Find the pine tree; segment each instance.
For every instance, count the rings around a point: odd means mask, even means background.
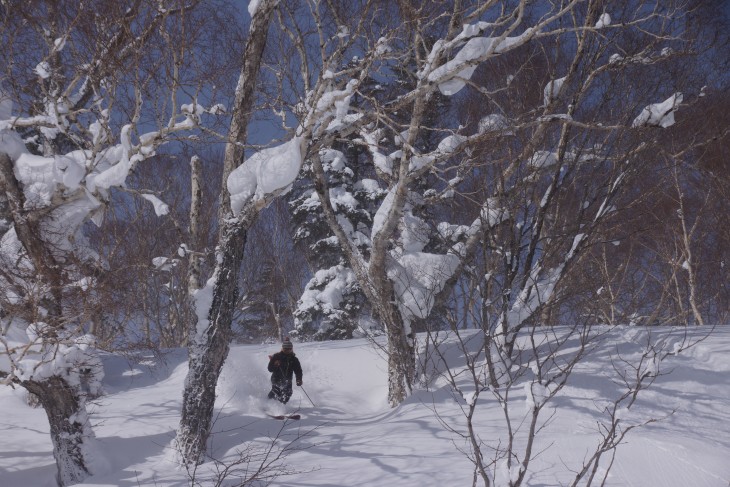
[[[351,338],[358,327],[359,319],[366,310],[366,300],[351,269],[347,265],[339,243],[324,220],[319,199],[314,189],[311,174],[311,163],[305,162],[301,175],[295,186],[290,203],[295,230],[294,240],[309,253],[312,264],[317,269],[306,286],[295,312],[295,336],[317,340]],[[338,217],[355,237],[358,247],[365,254],[369,245],[369,231],[373,215],[385,193],[374,179],[367,178],[362,172],[368,166],[361,163],[362,158],[368,157],[367,151],[351,139],[340,144],[335,148],[326,149],[320,155],[327,174],[330,191]]]

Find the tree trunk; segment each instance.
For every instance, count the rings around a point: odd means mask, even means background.
[[[415,378],[415,336],[412,331],[406,334],[406,324],[402,315],[396,304],[392,282],[382,273],[378,279],[371,279],[375,283],[373,287],[374,295],[370,297],[386,330],[388,358],[388,401],[391,406],[395,407],[402,403],[412,391]]]
[[[191,198],[190,209],[189,240],[188,245],[191,252],[189,259],[188,276],[188,291],[190,295],[203,285],[200,281],[201,275],[201,270],[199,250],[199,245],[202,240],[201,232],[202,190],[201,184],[202,178],[202,164],[199,156],[193,156],[190,161],[191,167]],[[184,338],[187,343],[187,333],[185,332]]]
[[[689,302],[696,325],[703,326],[705,323],[699,308],[697,296],[698,292],[698,288],[695,270],[695,264],[692,249],[692,237],[697,225],[697,221],[689,230],[687,224],[687,217],[680,185],[677,175],[675,171],[675,183],[677,190],[680,205],[678,214],[680,221],[682,233],[681,235],[683,248],[679,255],[684,256],[684,262],[683,266],[688,274]]]
[[[218,254],[219,262],[215,272],[212,302],[208,314],[208,327],[203,331],[192,328],[189,339],[189,369],[184,388],[181,419],[177,435],[177,445],[183,460],[187,463],[202,463],[206,449],[206,444],[211,430],[214,410],[216,385],[223,365],[229,352],[232,333],[232,320],[238,295],[238,276],[249,229],[257,214],[253,206],[249,205],[238,220],[225,222]]]
[[[79,395],[79,390],[71,386],[61,377],[55,376],[43,381],[25,381],[20,384],[38,398],[48,417],[53,448],[53,453],[58,470],[57,475],[58,486],[65,486],[79,483],[91,474],[86,456],[89,449],[88,442],[94,439],[94,435],[88,420],[84,398]]]
[[[63,486],[79,483],[90,474],[85,455],[89,448],[84,444],[94,437],[85,408],[85,398],[62,377],[53,376],[43,381],[31,380],[20,382],[21,386],[37,397],[45,411],[49,420],[54,457],[58,468],[57,479],[58,485]],[[11,213],[11,217],[16,234],[33,265],[38,281],[47,285],[50,297],[42,302],[48,311],[45,319],[53,329],[61,327],[63,322],[62,305],[62,274],[49,244],[43,240],[40,230],[43,216],[47,214],[42,211],[34,212],[25,210],[25,199],[19,183],[14,174],[13,160],[5,153],[0,152],[0,188],[6,195]],[[55,338],[49,335],[50,341]]]
[[[388,341],[388,401],[392,408],[401,404],[411,392],[415,378],[415,345],[413,336],[407,336],[402,326],[386,325]]]

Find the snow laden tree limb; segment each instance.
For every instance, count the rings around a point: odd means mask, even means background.
[[[136,0],[127,10],[115,33],[103,46],[97,57],[87,64],[85,72],[78,73],[63,95],[68,99],[75,101],[70,111],[74,112],[80,110],[88,104],[94,94],[99,92],[102,84],[112,73],[113,66],[119,62],[124,63],[138,51],[143,49],[152,36],[170,16],[184,15],[186,11],[193,10],[200,0],[190,0],[168,8],[163,6],[165,2],[160,2],[151,20],[142,31],[135,36],[131,25],[139,17],[142,0]],[[81,85],[77,92],[73,94],[73,90],[80,82]]]
[[[165,2],[157,2],[155,6],[136,0],[125,9],[112,8],[104,20],[98,18],[94,25],[90,27],[89,10],[96,5],[69,5],[55,2],[49,6],[50,11],[23,9],[20,5],[13,8],[29,27],[34,28],[45,43],[47,52],[36,68],[41,99],[36,102],[44,107],[45,116],[20,117],[12,122],[13,127],[41,127],[62,133],[81,146],[85,138],[71,129],[75,126],[78,131],[85,131],[83,117],[100,109],[98,103],[122,81],[120,72],[133,69],[133,65],[140,62],[140,57],[150,49],[156,35],[165,28],[165,24],[176,17],[183,17],[195,9],[199,4],[197,0],[165,6]],[[83,43],[82,35],[94,35],[87,32],[79,33],[85,28],[95,32],[95,48],[88,59],[82,59],[76,50],[72,53],[68,46],[77,42]],[[51,23],[45,17],[45,13],[56,17]],[[13,86],[16,91],[22,91],[23,87]],[[64,123],[56,123],[57,119],[63,119]],[[28,111],[38,112],[37,108]]]
[[[38,218],[35,213],[28,214],[23,211],[25,198],[19,183],[15,178],[13,160],[4,152],[0,152],[0,188],[4,191],[10,207],[11,217],[14,224],[15,235],[26,250],[33,264],[33,268],[37,270],[43,278],[57,294],[53,302],[58,304],[60,289],[59,276],[56,270],[56,261],[49,248],[43,244]],[[61,310],[55,305],[50,310],[54,317],[59,317]]]
[[[249,36],[242,55],[243,65],[238,80],[235,92],[232,114],[224,156],[223,182],[227,182],[230,175],[244,160],[244,148],[247,138],[248,124],[254,104],[254,93],[270,23],[271,17],[279,4],[278,0],[261,1],[251,22],[249,30]],[[230,195],[224,190],[222,197],[220,215],[222,219],[230,217],[231,208]]]

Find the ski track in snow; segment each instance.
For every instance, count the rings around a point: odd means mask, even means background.
[[[290,403],[285,406],[265,399],[269,388],[268,355],[278,350],[278,345],[233,345],[219,382],[216,417],[209,450],[215,458],[231,462],[244,446],[265,447],[277,436],[281,445],[296,440],[285,462],[295,474],[277,479],[272,485],[301,486],[415,486],[471,485],[472,465],[456,448],[468,449],[468,443],[442,426],[433,411],[450,424],[462,429],[464,421],[449,389],[434,380],[430,391],[419,390],[397,409],[387,407],[386,363],[381,351],[365,340],[295,344],[295,350],[304,367],[304,387],[316,408],[296,386]],[[661,377],[639,400],[628,418],[665,415],[673,408],[677,412],[663,421],[633,431],[619,449],[606,486],[727,487],[730,482],[730,409],[730,383],[726,380],[730,365],[730,327],[721,327],[707,340],[666,362],[673,374]],[[168,352],[162,365],[150,357],[146,365],[130,365],[123,357],[105,356],[105,394],[90,407],[97,437],[97,471],[80,486],[190,486],[187,472],[175,465],[171,444],[178,421],[187,363],[184,350]],[[609,373],[611,353],[618,346],[626,358],[635,353],[643,335],[638,329],[610,333],[610,340],[574,372],[573,381],[547,408],[556,413],[534,448],[541,454],[533,460],[525,485],[546,487],[568,483],[585,456],[597,441],[596,422],[601,420],[601,406],[616,390]],[[44,411],[25,406],[23,390],[4,388],[0,390],[0,485],[4,487],[54,486],[55,469]],[[486,443],[505,432],[499,409],[490,395],[481,396],[474,423]],[[198,467],[195,478],[210,486],[216,470],[211,461]],[[515,389],[514,413],[524,411],[523,387]],[[279,421],[265,415],[300,412],[303,419]],[[462,354],[452,347],[444,354],[454,362]]]

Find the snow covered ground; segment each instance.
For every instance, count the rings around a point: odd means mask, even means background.
[[[263,399],[268,391],[267,355],[277,350],[277,346],[233,346],[218,388],[218,414],[211,443],[212,460],[190,473],[176,466],[170,446],[179,417],[183,383],[187,366],[184,350],[173,350],[160,359],[133,364],[118,356],[105,356],[105,395],[96,402],[91,412],[98,443],[95,473],[83,486],[187,486],[193,474],[198,485],[215,485],[212,479],[245,448],[265,448],[278,436],[277,445],[289,448],[280,464],[291,474],[274,479],[273,486],[471,486],[473,467],[461,450],[469,449],[467,442],[452,430],[463,431],[465,423],[460,405],[440,380],[410,397],[400,408],[392,409],[387,406],[386,364],[379,350],[364,339],[347,341],[298,344],[294,348],[304,367],[304,387],[316,408],[298,387],[286,408]],[[628,418],[662,417],[675,410],[673,416],[631,432],[619,450],[606,485],[651,487],[730,486],[730,326],[718,327],[709,338],[663,363],[664,374],[643,394]],[[601,407],[621,389],[612,376],[611,358],[631,357],[645,333],[635,327],[611,331],[607,339],[574,373],[568,386],[548,405],[544,416],[551,419],[540,433],[526,484],[532,486],[565,486],[599,439],[596,423],[604,420]],[[0,397],[0,487],[53,486],[55,471],[45,412],[26,406],[22,389],[1,388]],[[483,394],[475,421],[483,441],[490,446],[505,440],[505,427],[496,404]],[[304,417],[299,421],[279,421],[265,417],[265,412],[279,413],[298,410]],[[514,413],[526,408],[524,396],[515,398]],[[457,350],[451,350],[452,368],[460,367]],[[236,485],[234,474],[222,485]]]

